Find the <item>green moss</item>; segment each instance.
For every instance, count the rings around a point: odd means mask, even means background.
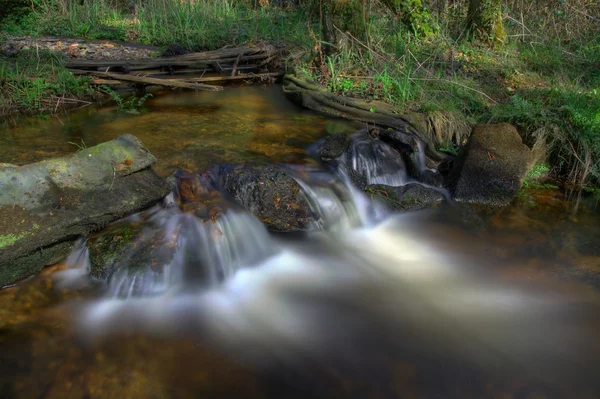
[[[14,234],[0,235],[0,248],[3,248],[12,245],[19,240],[31,233],[25,232],[22,233],[17,235]]]

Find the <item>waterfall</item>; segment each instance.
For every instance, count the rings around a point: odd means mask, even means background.
[[[385,214],[385,210],[380,206],[370,201],[365,195],[355,188],[343,169],[337,170],[335,176],[319,169],[303,167],[301,173],[295,173],[293,169],[288,171],[302,188],[304,196],[312,211],[317,216],[316,221],[312,227],[316,230],[326,230],[344,231],[353,228],[368,226],[372,225],[381,219]]]
[[[341,163],[354,170],[365,177],[368,184],[382,184],[392,186],[401,186],[407,183],[408,179],[405,162],[398,152],[390,145],[382,141],[372,139],[362,135],[353,138],[349,148],[344,154],[341,159]]]

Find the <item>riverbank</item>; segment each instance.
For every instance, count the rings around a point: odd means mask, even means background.
[[[44,2],[19,18],[5,19],[3,31],[14,34],[48,34],[134,41],[164,48],[176,44],[187,50],[205,50],[260,41],[284,42],[289,50],[288,67],[327,87],[333,93],[387,102],[400,114],[419,112],[428,114],[434,122],[444,126],[444,133],[439,138],[438,149],[454,154],[466,142],[466,136],[456,133],[455,126],[480,122],[508,122],[517,126],[526,141],[546,140],[548,144],[548,165],[552,174],[578,185],[593,185],[600,177],[600,94],[597,90],[600,85],[600,44],[594,23],[597,10],[583,1],[565,5],[557,4],[553,11],[523,3],[507,1],[503,10],[506,37],[502,43],[463,39],[460,27],[467,7],[460,1],[447,6],[435,1],[429,6],[430,24],[435,28],[429,33],[406,27],[404,22],[379,6],[371,6],[369,19],[359,27],[339,10],[333,12],[334,52],[324,39],[319,8],[305,2],[295,6],[283,1],[263,7],[253,7],[243,2],[206,2],[182,3],[166,0],[135,2],[133,7],[93,0],[80,7],[77,3]],[[62,92],[74,96],[86,88],[85,79],[77,78]]]

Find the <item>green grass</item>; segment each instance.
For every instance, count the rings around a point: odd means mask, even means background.
[[[33,12],[13,18],[9,17],[2,22],[3,31],[16,35],[27,34],[78,37],[89,39],[101,39],[124,40],[166,47],[177,44],[189,50],[216,49],[228,45],[234,45],[259,41],[284,42],[294,45],[305,45],[310,42],[306,26],[307,17],[302,12],[296,11],[291,12],[279,9],[251,8],[248,3],[232,0],[177,1],[173,0],[136,0],[121,3],[107,0],[86,0],[82,6],[75,0],[38,0]]]
[[[37,114],[45,112],[52,112],[62,104],[73,102],[77,99],[83,98],[92,94],[86,79],[75,77],[65,69],[64,64],[65,60],[58,54],[42,51],[27,50],[20,53],[18,57],[0,57],[0,117],[18,111],[31,114]]]

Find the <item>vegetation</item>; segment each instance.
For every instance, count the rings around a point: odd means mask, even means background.
[[[133,95],[126,98],[120,95],[120,94],[109,87],[105,86],[102,86],[101,89],[106,92],[117,105],[118,109],[125,112],[135,114],[139,114],[144,104],[148,99],[152,97],[152,94],[148,93],[140,97]]]
[[[87,103],[81,99],[92,95],[86,79],[75,77],[65,69],[63,57],[58,54],[41,51],[28,50],[22,52],[16,57],[0,56],[0,116],[16,111],[20,111],[25,113],[38,114],[44,112],[50,112],[62,105],[81,105]]]
[[[9,14],[2,22],[4,31],[14,34],[44,34],[126,40],[162,46],[177,44],[191,50],[210,49],[264,40],[287,43],[293,54],[303,54],[289,59],[290,65],[339,94],[384,100],[394,105],[399,113],[413,111],[424,112],[447,121],[493,122],[506,121],[516,125],[529,142],[546,139],[552,173],[582,185],[600,182],[600,2],[596,0],[547,0],[543,2],[531,0],[318,0],[34,0],[30,1],[10,0],[20,12]],[[461,135],[453,135],[449,127],[447,136],[437,143],[451,153],[461,144]],[[69,93],[85,89],[85,83],[71,79]],[[18,102],[34,101],[17,96]],[[60,75],[60,67],[56,66],[53,75]],[[12,74],[18,71],[13,60]]]

